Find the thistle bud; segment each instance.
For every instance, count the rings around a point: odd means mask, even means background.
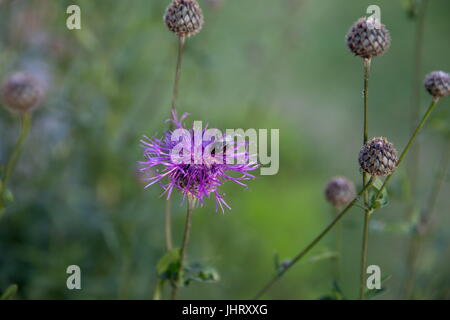
[[[435,71],[428,74],[425,78],[424,85],[426,90],[434,97],[440,98],[450,95],[450,74],[443,71]]]
[[[355,198],[356,194],[354,185],[351,181],[344,177],[335,177],[330,180],[325,189],[325,196],[328,202],[332,204],[335,207],[341,207],[348,204]]]
[[[44,90],[39,80],[31,74],[26,72],[17,72],[9,75],[2,87],[2,93],[4,102],[11,110],[15,111],[26,112],[39,105],[42,100],[44,94]]]
[[[204,21],[202,11],[196,0],[173,0],[166,10],[164,18],[165,23],[169,29],[171,31],[181,37],[189,37],[198,33],[201,29]]]
[[[385,27],[375,19],[371,17],[368,18],[362,17],[351,27],[346,36],[347,44],[348,48],[356,55],[366,59],[381,55],[389,49],[391,41],[390,33]]]
[[[391,174],[395,171],[396,167],[398,161],[397,152],[392,143],[382,137],[377,137],[379,138],[374,138],[367,142],[362,148],[359,154],[359,163],[362,170],[367,173],[373,176],[386,176]]]

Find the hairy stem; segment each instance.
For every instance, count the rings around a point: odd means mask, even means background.
[[[364,228],[362,246],[361,258],[360,281],[360,292],[359,296],[363,300],[363,296],[365,284],[365,267],[367,258],[368,246],[368,222],[370,214],[368,207],[369,203],[368,189],[364,194],[365,215],[364,220]],[[363,144],[366,144],[368,140],[368,92],[369,78],[371,63],[371,58],[367,59],[364,59],[364,92],[363,90],[364,98],[364,113]],[[368,177],[367,173],[363,172],[362,175],[363,185],[366,185]]]
[[[7,185],[16,165],[22,151],[23,145],[29,133],[31,125],[31,112],[25,112],[21,114],[21,124],[19,137],[13,149],[6,166],[1,179],[0,184],[0,215],[4,207],[4,195],[7,189]]]
[[[192,223],[192,217],[193,209],[195,205],[195,199],[189,196],[188,197],[188,204],[186,220],[184,231],[182,246],[180,250],[180,257],[178,274],[176,283],[173,287],[172,292],[172,300],[176,299],[180,287],[181,287],[183,279],[183,273],[186,255],[187,248],[189,244],[190,235],[191,231]]]
[[[433,97],[432,101],[425,114],[420,122],[414,131],[408,142],[399,159],[397,163],[397,168],[399,167],[405,157],[408,153],[413,143],[417,137],[431,114],[436,106],[439,100],[439,98],[435,97]],[[379,190],[376,196],[377,200],[381,195],[384,190],[395,172],[394,172],[386,178],[382,186]]]
[[[258,293],[255,297],[255,299],[258,299],[270,289],[283,275],[305,256],[310,250],[314,248],[317,243],[333,228],[340,220],[355,204],[363,193],[373,184],[374,180],[371,178],[368,183],[358,194],[336,217],[311,243],[301,251],[291,260],[287,266],[286,266],[271,279]]]

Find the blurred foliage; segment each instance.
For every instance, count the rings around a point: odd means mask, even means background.
[[[10,71],[28,69],[39,74],[50,85],[45,105],[34,113],[32,132],[10,184],[15,200],[0,221],[0,292],[10,292],[10,284],[18,284],[17,299],[81,299],[152,298],[158,278],[157,263],[164,254],[163,201],[157,186],[144,190],[135,167],[142,157],[139,140],[142,135],[159,136],[165,129],[169,111],[177,43],[176,37],[166,30],[161,18],[169,0],[100,0],[57,1],[0,0],[0,75],[3,80]],[[389,52],[373,61],[370,85],[370,136],[387,136],[401,150],[409,137],[415,20],[407,18],[402,0],[285,0],[225,0],[221,6],[209,6],[201,0],[206,22],[201,34],[188,39],[182,72],[179,111],[191,113],[188,121],[201,120],[216,128],[280,128],[280,172],[274,176],[262,176],[251,182],[249,191],[225,184],[224,192],[233,209],[224,214],[216,213],[212,201],[195,211],[189,259],[212,267],[214,272],[196,271],[196,278],[221,276],[217,285],[193,283],[181,292],[181,298],[251,298],[274,272],[272,254],[277,251],[280,256],[294,256],[333,218],[323,198],[323,187],[331,176],[344,175],[360,183],[357,158],[362,138],[362,61],[350,54],[343,41],[347,30],[373,3],[381,6],[383,23],[390,29],[393,41]],[[432,235],[426,241],[419,265],[417,296],[424,299],[450,297],[449,249],[450,189],[447,183],[442,190],[436,212],[439,220]],[[266,298],[315,299],[329,292],[333,276],[333,258],[295,266],[268,294]],[[407,237],[402,233],[381,231],[370,234],[369,264],[379,264],[383,275],[393,275],[383,298],[400,298],[407,250]],[[449,0],[430,1],[425,30],[424,73],[435,69],[450,70]],[[417,203],[425,204],[446,137],[432,128],[448,128],[450,99],[443,99],[422,137],[422,154]],[[351,300],[357,291],[361,231],[363,216],[356,207],[344,220],[342,292]],[[374,221],[389,226],[405,223],[405,171],[403,167],[389,188],[390,204],[374,213]],[[18,118],[0,107],[0,164],[4,164],[18,134]],[[180,243],[185,211],[181,197],[177,194],[173,202],[175,243]],[[81,6],[82,29],[70,31],[65,27],[67,5],[74,3]],[[73,264],[80,265],[82,272],[82,290],[66,290],[66,267]],[[313,255],[335,247],[330,236],[319,244]],[[421,106],[429,105],[429,95],[422,94]]]

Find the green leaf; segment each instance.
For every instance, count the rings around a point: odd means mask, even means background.
[[[191,281],[205,282],[209,283],[214,282],[218,282],[220,279],[219,273],[213,267],[202,264],[197,262],[192,264],[185,268],[184,273],[184,283],[187,287]]]
[[[375,209],[379,209],[388,205],[389,201],[387,190],[388,189],[384,188],[379,198],[377,198],[377,196],[383,185],[383,183],[380,178],[376,178],[376,179],[372,186],[369,190],[369,204],[371,208]]]
[[[13,297],[17,294],[18,288],[17,284],[13,284],[9,286],[0,297],[0,300],[11,300],[15,298]]]
[[[169,251],[159,260],[156,267],[159,277],[163,279],[173,280],[177,278],[180,266],[180,249],[176,248]]]
[[[393,276],[390,275],[385,275],[387,276],[383,276],[381,280],[381,285],[382,285],[380,289],[373,289],[371,290],[367,289],[364,294],[364,295],[366,299],[372,299],[380,295],[386,291],[387,290],[385,286],[383,284]]]
[[[275,270],[277,270],[278,271],[281,265],[280,262],[278,253],[274,253],[273,258]]]

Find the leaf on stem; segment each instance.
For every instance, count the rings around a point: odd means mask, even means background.
[[[393,276],[390,275],[386,275],[382,277],[381,281],[381,285],[382,285],[380,289],[371,289],[373,290],[368,289],[366,290],[364,295],[366,299],[372,299],[380,295],[385,292],[386,292],[387,289],[383,284]]]
[[[14,299],[15,295],[17,294],[18,288],[17,284],[12,284],[6,289],[0,297],[0,300],[10,300]]]
[[[388,194],[386,188],[384,188],[379,198],[377,198],[377,193],[378,195],[379,190],[381,190],[383,183],[380,178],[376,178],[375,181],[369,190],[369,202],[370,208],[375,209],[379,209],[384,207],[388,205],[389,201]]]
[[[217,282],[221,279],[216,269],[210,266],[197,262],[186,267],[184,271],[184,282],[185,286],[189,285],[193,281],[208,283]]]

